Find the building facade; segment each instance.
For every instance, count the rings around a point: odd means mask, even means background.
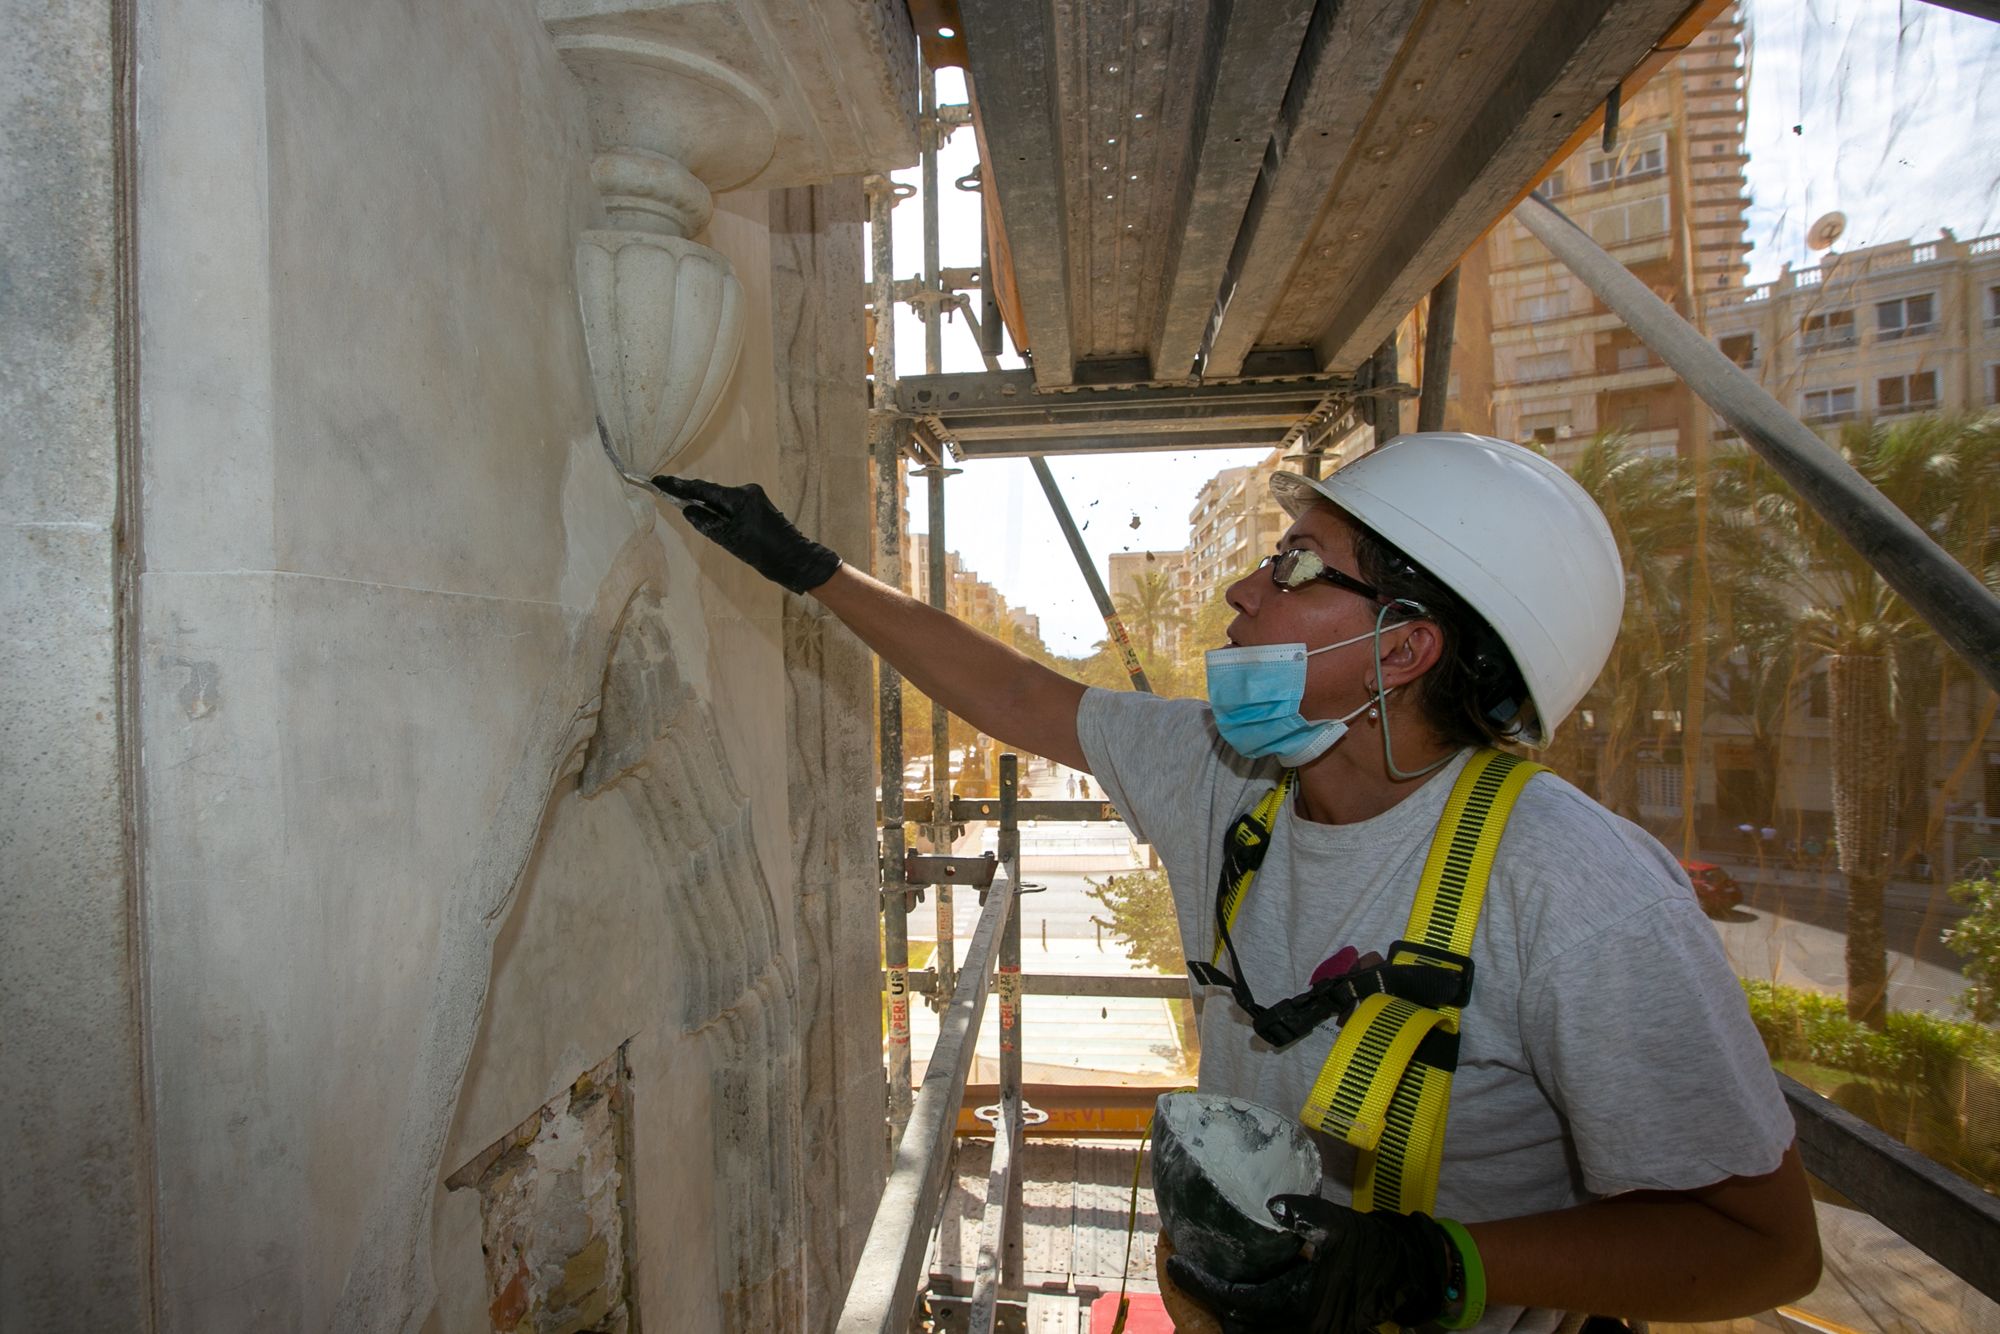
[[[1185,582],[1190,609],[1199,609],[1217,596],[1234,580],[1273,550],[1287,523],[1282,509],[1270,498],[1270,476],[1282,467],[1279,450],[1257,463],[1224,469],[1202,485],[1190,514],[1190,537],[1186,555],[1187,574]]]
[[[1698,319],[1702,294],[1740,288],[1747,274],[1745,162],[1746,40],[1738,10],[1727,10],[1626,105],[1613,149],[1593,140],[1556,167],[1538,190],[1689,319]],[[1559,462],[1567,462],[1596,431],[1621,429],[1643,450],[1666,454],[1691,450],[1696,402],[1690,390],[1519,223],[1510,219],[1494,230],[1485,247],[1486,300],[1462,306],[1458,326],[1462,357],[1490,356],[1490,415],[1462,406],[1459,414],[1505,438],[1542,443]]]
[[[1705,303],[1706,329],[1726,354],[1804,421],[1830,431],[1858,418],[1882,419],[1926,411],[1959,412],[2000,404],[2000,233],[1961,242],[1947,230],[1933,241],[1885,243],[1844,254],[1831,252],[1815,267],[1793,271],[1788,265],[1773,284],[1711,295]],[[1717,436],[1728,436],[1728,427],[1715,423]]]

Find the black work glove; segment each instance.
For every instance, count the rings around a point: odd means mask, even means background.
[[[804,594],[828,581],[842,563],[836,553],[800,533],[757,484],[726,486],[695,478],[655,476],[652,484],[669,496],[690,502],[681,512],[693,528],[771,580],[798,594]]]
[[[1176,1254],[1166,1262],[1173,1283],[1217,1314],[1227,1334],[1307,1331],[1311,1334],[1366,1334],[1389,1320],[1405,1327],[1420,1327],[1445,1313],[1452,1241],[1435,1220],[1423,1213],[1359,1212],[1315,1196],[1279,1195],[1267,1202],[1273,1217],[1311,1248],[1292,1267],[1261,1283],[1238,1283],[1218,1278]]]

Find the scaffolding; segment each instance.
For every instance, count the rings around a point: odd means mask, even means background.
[[[977,1270],[965,1328],[991,1332],[1003,1303],[1022,1304],[1022,1137],[1045,1113],[1028,1103],[1022,1080],[1021,1005],[1024,994],[1187,998],[1186,976],[1023,976],[1020,935],[1020,824],[1037,820],[1119,821],[1106,801],[1020,799],[1018,756],[1002,755],[998,800],[951,794],[947,713],[933,706],[929,799],[906,800],[900,675],[878,660],[881,867],[891,1170],[837,1327],[844,1334],[909,1330],[925,1296],[925,1257],[945,1210],[955,1137],[986,1002],[997,991],[1001,1048],[997,1103],[975,1110],[993,1136]],[[944,610],[947,447],[960,458],[1027,456],[1136,690],[1151,689],[1044,456],[1122,450],[1289,445],[1312,476],[1330,443],[1359,423],[1383,440],[1395,434],[1396,402],[1420,392],[1396,381],[1394,336],[1352,376],[1325,375],[1310,355],[1251,353],[1240,376],[1224,383],[1154,384],[1110,377],[1060,393],[1037,393],[1032,372],[1002,370],[990,273],[940,268],[937,154],[942,135],[970,121],[969,106],[938,106],[934,70],[921,74],[924,273],[917,284],[894,281],[890,210],[913,192],[880,176],[869,178],[875,352],[870,447],[876,466],[877,577],[901,585],[900,469],[909,460],[929,482],[928,602]],[[1552,204],[1532,195],[1513,214],[1853,546],[1989,685],[2000,691],[2000,601],[1822,441]],[[1805,1169],[1986,1296],[2000,1300],[2000,1201],[1783,1074]],[[1456,269],[1433,289],[1418,429],[1436,429],[1443,417]],[[897,379],[892,310],[899,300],[916,308],[925,325],[925,375]],[[936,891],[938,949],[934,973],[910,973],[908,912],[927,889]],[[920,1087],[912,1089],[910,997],[926,995],[941,1012],[940,1032]],[[983,374],[941,372],[944,312],[961,313],[987,367]],[[983,909],[959,964],[952,925],[952,888],[976,889]],[[972,821],[998,822],[997,853],[973,858],[952,855],[954,839]],[[921,828],[928,852],[905,848],[905,825]],[[984,296],[983,320],[972,313],[971,292]]]

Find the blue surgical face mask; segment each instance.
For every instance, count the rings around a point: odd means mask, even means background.
[[[1274,756],[1287,768],[1296,768],[1322,756],[1348,732],[1349,721],[1382,699],[1382,691],[1340,719],[1316,721],[1306,720],[1301,711],[1309,657],[1375,637],[1380,628],[1310,651],[1303,643],[1219,648],[1206,653],[1207,691],[1217,727],[1225,742],[1247,758]]]

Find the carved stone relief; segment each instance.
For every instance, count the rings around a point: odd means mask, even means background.
[[[798,997],[793,963],[781,946],[776,906],[755,853],[749,803],[738,784],[708,705],[685,684],[674,659],[663,600],[651,586],[642,586],[628,602],[605,673],[599,731],[586,754],[577,792],[585,800],[616,799],[629,804],[651,852],[654,887],[674,945],[659,962],[661,976],[678,978],[678,1009],[670,1018],[707,1045],[717,1180],[717,1215],[711,1221],[728,1330],[799,1328],[803,1298],[800,1220],[801,1090]]]

